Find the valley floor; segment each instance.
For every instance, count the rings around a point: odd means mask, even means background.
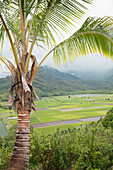
[[[56,96],[43,98],[39,101],[36,101],[35,103],[37,110],[36,112],[32,112],[30,122],[33,127],[37,130],[39,131],[46,128],[47,129],[54,128],[52,129],[59,128],[60,128],[72,126],[78,126],[83,125],[92,121],[96,121],[100,119],[100,117],[101,117],[105,116],[107,111],[111,108],[113,107],[113,94],[86,94],[82,95],[78,95],[60,96]],[[14,124],[17,123],[17,114],[12,111],[14,110],[0,109],[0,116],[2,120],[5,124],[7,128],[8,128]],[[6,105],[6,102],[0,102],[1,105]]]

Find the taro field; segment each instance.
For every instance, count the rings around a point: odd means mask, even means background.
[[[51,133],[55,131],[55,129],[60,128],[60,130],[65,130],[63,129],[78,127],[92,121],[96,121],[100,119],[101,117],[105,116],[107,111],[111,108],[113,107],[113,94],[88,94],[84,95],[80,95],[60,96],[56,96],[48,97],[40,99],[40,101],[35,101],[35,103],[37,110],[36,112],[32,111],[31,114],[30,124],[34,127],[34,130],[38,131],[39,134],[46,134]],[[16,123],[17,123],[17,115],[13,110],[1,109],[0,112],[0,116],[5,124],[6,124],[6,127],[9,127]],[[5,103],[0,103],[2,105],[7,104]]]

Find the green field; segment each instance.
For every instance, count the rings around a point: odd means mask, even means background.
[[[75,119],[79,120],[82,118],[87,118],[91,117],[104,116],[109,109],[113,107],[113,95],[111,94],[104,94],[90,95],[86,94],[88,95],[77,95],[63,96],[59,96],[53,97],[43,98],[39,101],[35,101],[35,103],[37,110],[36,112],[32,112],[31,114],[31,118],[30,122],[32,125],[35,124],[42,123],[47,122],[45,123],[53,122],[57,121],[60,122],[64,120],[71,120]],[[4,118],[10,125],[10,126],[16,123],[17,121],[17,114],[12,111],[14,110],[0,109],[0,116]],[[57,128],[66,128],[70,127],[79,126],[79,124],[83,124],[87,122],[82,122],[80,123],[73,124],[67,125],[63,125],[63,124],[58,126],[42,128],[37,128],[35,129],[39,129],[40,133],[42,131],[52,131]],[[5,104],[1,102],[1,105]]]

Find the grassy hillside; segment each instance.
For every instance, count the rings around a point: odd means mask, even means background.
[[[103,81],[90,81],[82,80],[79,78],[70,74],[58,71],[58,70],[51,68],[47,67],[41,67],[35,78],[33,85],[36,92],[39,96],[39,97],[55,95],[54,96],[60,95],[64,95],[82,93],[111,93],[113,90],[113,82]],[[12,83],[11,81],[11,77],[9,76],[5,77],[7,78],[1,78],[0,81],[0,97],[2,100],[7,99],[8,99],[8,93]]]

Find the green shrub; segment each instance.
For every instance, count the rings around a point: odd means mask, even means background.
[[[9,162],[12,154],[14,144],[16,132],[16,128],[17,126],[16,124],[14,125],[9,129],[8,133],[9,134],[4,137],[5,138],[0,138],[0,168],[1,170],[5,170],[8,165]]]
[[[107,128],[110,127],[113,129],[113,107],[112,109],[108,111],[106,115],[103,119],[102,122],[103,126]]]
[[[8,165],[9,162],[12,154],[14,143],[14,141],[10,141],[7,143],[7,147],[6,144],[5,139],[4,141],[3,139],[2,144],[0,148],[0,168],[1,170],[5,170]]]
[[[49,170],[53,169],[55,170],[60,169],[58,170],[67,169],[74,169],[78,170],[89,169],[100,169],[105,170],[109,168],[113,165],[113,134],[111,130],[112,129],[106,129],[100,124],[91,123],[93,124],[89,125],[88,125],[82,128],[72,130],[70,129],[63,131],[59,131],[59,129],[52,135],[44,136],[40,137],[35,133],[31,136],[30,161],[30,167],[34,169],[37,167],[39,167],[44,170]]]
[[[98,169],[102,170],[106,170],[110,168],[112,169],[113,163],[113,135],[111,127],[110,129],[104,128],[101,123],[92,123],[83,127],[72,129],[64,130],[60,131],[58,128],[57,130],[54,134],[46,136],[42,135],[42,136],[39,135],[35,132],[33,132],[33,128],[31,127],[31,135],[30,156],[30,170],[40,169],[43,170],[64,170],[68,169],[81,170],[94,170]],[[6,169],[7,166],[9,162],[12,152],[14,144],[14,138],[15,134],[16,126],[15,126],[10,129],[9,134],[9,135],[4,138],[0,138],[0,169],[2,170]]]

